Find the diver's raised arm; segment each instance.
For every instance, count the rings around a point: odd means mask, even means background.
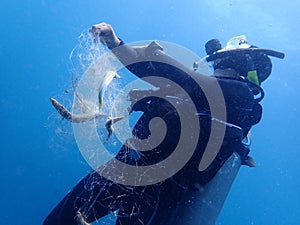
[[[93,25],[91,29],[90,28],[90,33],[92,36],[95,42],[100,42],[107,46],[119,59],[125,66],[129,65],[136,62],[137,61],[149,61],[149,56],[151,55],[149,50],[149,46],[151,46],[151,50],[153,51],[155,47],[155,49],[163,50],[161,46],[158,45],[140,46],[135,47],[126,45],[124,43],[121,39],[119,39],[111,25],[103,22],[99,24]]]
[[[191,68],[188,68],[164,52],[163,48],[158,42],[152,41],[149,45],[143,46],[132,46],[125,44],[122,40],[118,38],[111,25],[105,23],[101,23],[93,26],[90,30],[90,32],[93,37],[95,41],[99,41],[106,45],[118,58],[121,62],[129,70],[134,74],[140,78],[150,76],[160,76],[174,81],[177,83],[186,82],[185,80],[187,76],[195,76],[199,79],[207,79],[206,77],[200,76],[194,72]],[[157,86],[157,83],[152,85]]]

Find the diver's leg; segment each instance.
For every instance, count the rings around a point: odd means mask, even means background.
[[[142,225],[151,224],[151,222],[156,213],[158,205],[160,198],[160,184],[155,184],[157,185],[134,187],[129,194],[127,192],[126,200],[120,208],[119,207],[117,222],[116,220],[116,225]]]
[[[115,184],[100,175],[94,171],[81,180],[67,195],[53,210],[44,221],[43,225],[78,225],[78,221],[83,219],[87,222],[91,222],[96,220],[102,217],[111,212],[116,210],[116,203],[115,196],[118,196],[122,190]]]

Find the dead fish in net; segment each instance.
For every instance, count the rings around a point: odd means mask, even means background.
[[[81,123],[89,121],[94,119],[101,118],[108,118],[108,120],[105,125],[106,128],[108,132],[108,135],[105,141],[105,144],[111,136],[113,132],[112,125],[117,122],[123,119],[124,117],[125,116],[113,117],[109,117],[106,115],[101,113],[87,114],[88,113],[80,114],[73,114],[54,98],[50,98],[50,100],[52,104],[54,107],[63,118],[73,123]]]

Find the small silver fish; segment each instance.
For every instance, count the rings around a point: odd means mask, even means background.
[[[125,117],[123,116],[119,116],[121,117],[108,118],[110,119],[106,122],[105,126],[108,132],[108,135],[105,141],[104,140],[104,144],[108,141],[111,136],[113,132],[113,130],[112,125],[117,122],[123,119]]]
[[[100,117],[101,118],[106,118],[107,116],[103,114],[99,113],[91,114],[84,114],[76,115],[78,114],[73,114],[68,110],[60,103],[55,99],[54,98],[50,98],[50,100],[55,109],[58,111],[61,116],[71,122],[76,123],[80,123],[89,121]]]
[[[73,114],[54,98],[50,98],[50,100],[52,104],[54,107],[63,118],[73,123],[81,123],[85,122],[98,118],[108,118],[108,120],[105,125],[106,128],[108,132],[108,135],[104,143],[106,143],[109,139],[111,136],[113,132],[112,125],[117,122],[123,119],[124,117],[125,116],[113,117],[108,117],[107,115],[99,113],[91,114],[84,114],[76,115],[78,114]]]
[[[103,104],[104,94],[108,86],[114,78],[118,78],[119,79],[120,77],[116,72],[112,71],[107,71],[105,77],[100,85],[99,89],[98,90],[99,94],[98,95],[98,102],[99,106],[98,104],[99,110],[100,110]]]

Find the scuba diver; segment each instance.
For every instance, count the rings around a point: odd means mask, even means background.
[[[110,24],[102,23],[92,26],[90,32],[95,41],[100,41],[110,49],[130,72],[152,84],[156,88],[148,90],[132,90],[127,98],[132,102],[130,112],[138,111],[143,113],[134,126],[132,133],[136,140],[144,140],[154,134],[150,124],[155,117],[163,118],[166,128],[164,139],[155,147],[148,146],[147,151],[125,144],[121,147],[115,158],[89,174],[80,181],[52,211],[44,221],[43,225],[86,225],[93,222],[110,213],[114,212],[117,216],[116,224],[128,225],[139,224],[167,224],[167,218],[155,218],[158,210],[162,210],[166,207],[175,207],[187,190],[197,192],[202,191],[198,188],[210,182],[229,157],[235,152],[239,154],[243,164],[251,167],[255,166],[254,160],[248,155],[251,150],[242,142],[247,136],[252,126],[260,122],[262,114],[262,107],[260,103],[264,96],[264,91],[259,85],[271,75],[272,64],[269,56],[283,58],[283,53],[248,45],[245,37],[238,37],[233,40],[223,49],[218,39],[212,39],[206,43],[207,62],[211,62],[214,70],[213,76],[205,76],[197,73],[197,63],[194,64],[194,70],[187,68],[165,53],[162,47],[158,43],[153,42],[147,46],[133,47],[127,45],[117,37]],[[106,177],[113,177],[117,167],[117,162],[122,162],[126,165],[140,167],[157,164],[168,158],[180,143],[183,123],[178,108],[189,118],[183,122],[188,123],[188,138],[184,144],[195,142],[195,149],[181,168],[177,170],[176,165],[168,178],[150,185],[138,184],[144,177],[136,176],[137,185],[128,185],[116,182]],[[222,118],[214,116],[205,88],[215,91],[218,86],[222,92],[222,96],[213,99],[216,105],[220,105],[220,112],[224,101],[226,117]],[[213,161],[201,169],[199,165],[205,156],[208,144],[211,140],[215,143],[221,140],[221,145],[214,153]],[[212,127],[215,123],[224,125],[224,134],[220,136],[213,135]],[[175,106],[163,98],[175,99]],[[195,121],[200,126],[198,131],[193,129]],[[160,77],[168,81],[164,82],[160,79],[147,79],[150,77]],[[178,93],[177,84],[183,91]],[[150,181],[154,177],[145,177]],[[235,49],[236,43],[240,46]]]

